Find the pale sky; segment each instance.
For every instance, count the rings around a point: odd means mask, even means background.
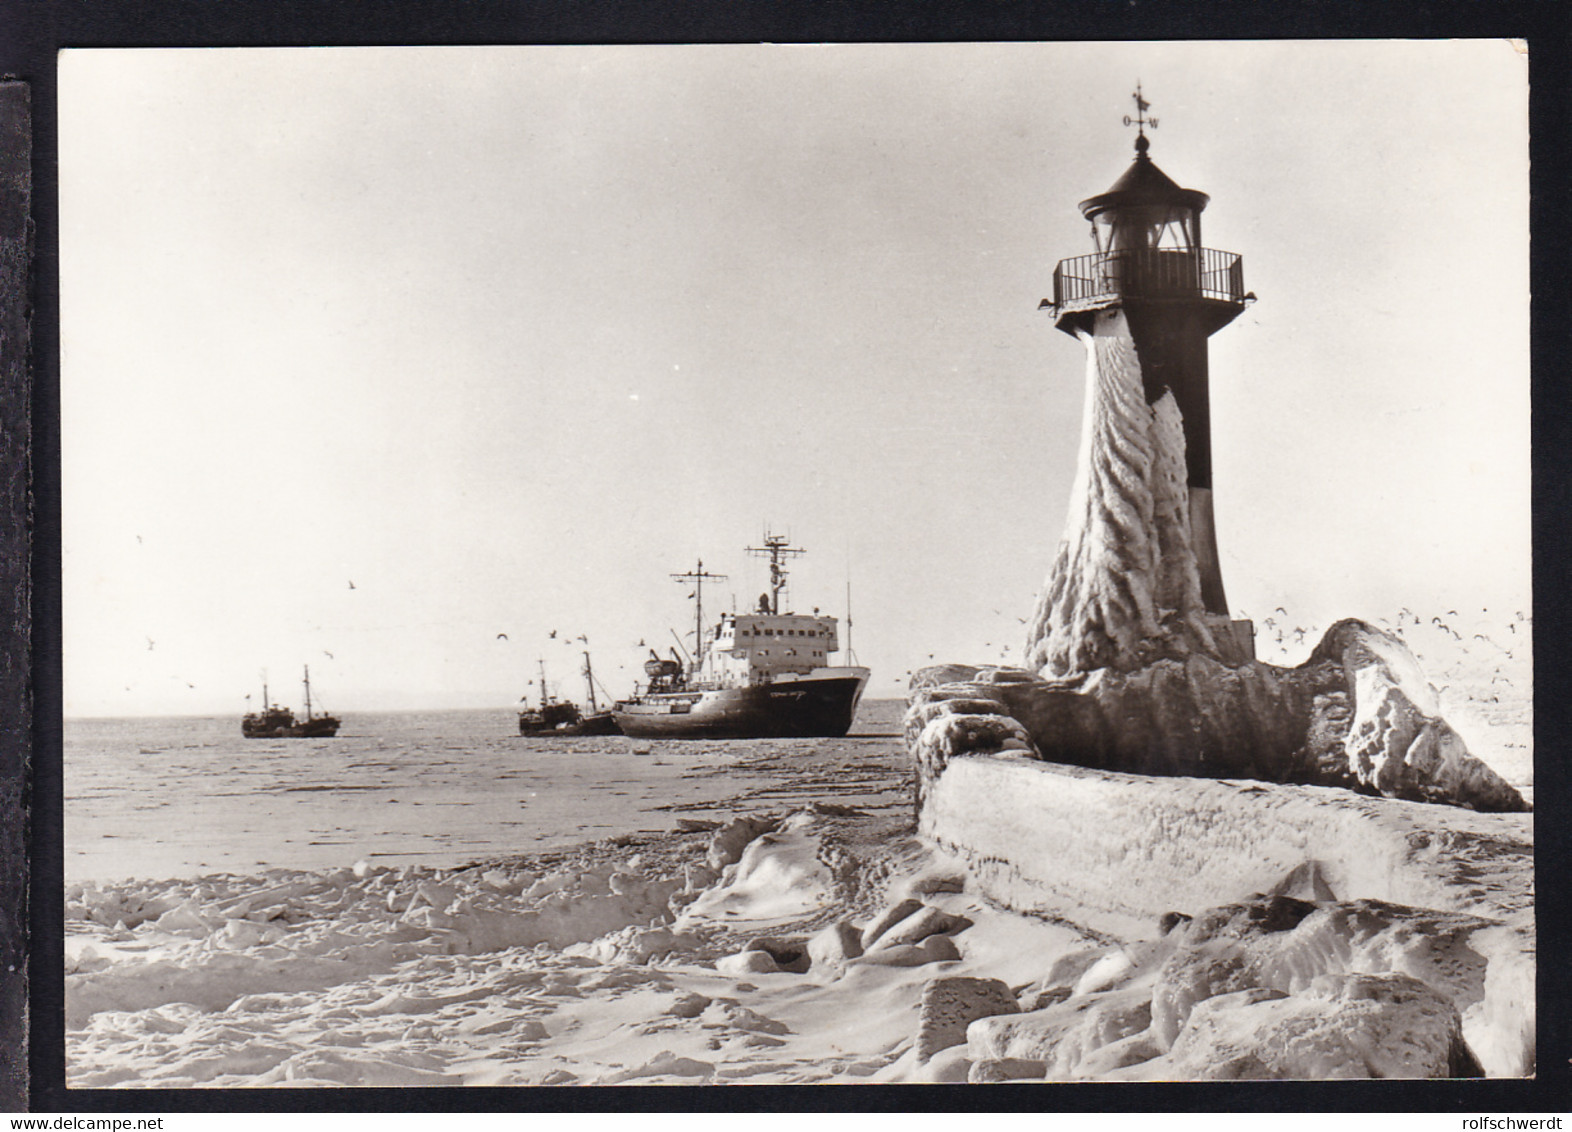
[[[1215,513],[1230,605],[1259,619],[1280,604],[1308,622],[1430,608],[1530,608],[1527,60],[1507,41],[1272,43],[874,45],[66,51],[60,65],[64,678],[67,715],[238,714],[266,669],[274,695],[297,707],[301,664],[333,712],[514,705],[543,657],[552,681],[576,696],[581,633],[612,693],[630,692],[644,649],[692,627],[691,590],[669,579],[697,562],[731,580],[706,589],[707,610],[750,607],[766,584],[764,563],[743,553],[770,527],[809,551],[792,565],[792,606],[844,615],[849,581],[856,660],[873,668],[870,696],[899,695],[909,670],[930,662],[1019,659],[1026,619],[1061,535],[1078,440],[1085,355],[1042,311],[1056,261],[1093,250],[1076,202],[1107,189],[1132,160],[1131,93],[1139,80],[1158,120],[1150,155],[1175,182],[1210,194],[1205,245],[1241,254],[1255,305],[1211,341]]]

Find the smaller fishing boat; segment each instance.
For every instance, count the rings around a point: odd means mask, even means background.
[[[309,666],[305,666],[303,683],[304,687],[305,718],[297,719],[291,709],[270,703],[266,681],[263,682],[263,704],[261,712],[247,712],[242,720],[243,735],[248,738],[320,738],[336,736],[341,723],[339,719],[329,714],[313,714],[309,673]]]
[[[552,698],[547,685],[543,659],[540,663],[540,706],[526,707],[518,712],[519,733],[525,735],[588,736],[620,734],[620,730],[611,710],[600,708],[595,695],[595,685],[589,653],[585,650],[583,674],[586,680],[587,712],[571,701]]]

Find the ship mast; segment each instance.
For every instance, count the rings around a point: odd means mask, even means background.
[[[696,609],[695,658],[693,662],[695,668],[702,663],[705,653],[703,630],[704,626],[702,608],[702,587],[704,580],[727,580],[727,576],[706,572],[700,558],[695,571],[670,575],[673,581],[692,582],[696,585],[693,595],[696,601]]]
[[[783,558],[800,556],[805,553],[805,549],[791,547],[789,537],[773,535],[766,532],[763,539],[764,547],[751,547],[745,548],[748,553],[757,556],[768,556],[770,561],[770,614],[779,615],[779,594],[785,586],[788,572],[780,565]]]
[[[542,711],[544,710],[548,701],[546,677],[543,657],[538,660],[540,676],[541,704]]]
[[[851,630],[853,625],[851,610],[851,584],[848,576],[846,587],[846,618],[845,651],[847,661],[851,664],[856,665],[856,658],[851,644],[852,639]]]
[[[304,679],[303,677],[304,691],[305,715],[308,722],[312,717],[312,712],[310,695],[309,674],[309,665],[304,666]]]
[[[589,653],[586,649],[583,654],[584,658],[584,675],[586,680],[587,698],[589,709],[592,714],[598,710],[595,696],[594,683]]]

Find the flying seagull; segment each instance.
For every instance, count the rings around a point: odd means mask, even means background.
[[[497,639],[508,640],[508,634],[499,632],[497,635]]]
[[[348,580],[348,588],[351,590],[357,589],[355,584],[352,580]]]

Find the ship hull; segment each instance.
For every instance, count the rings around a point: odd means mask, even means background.
[[[624,734],[638,738],[713,738],[843,737],[850,729],[867,677],[865,672],[831,677],[783,681],[747,687],[654,693],[617,703],[613,715]]]
[[[247,738],[330,738],[336,736],[340,724],[338,720],[330,717],[318,717],[308,721],[303,721],[287,726],[271,726],[243,724],[243,735]]]
[[[618,723],[611,712],[598,712],[574,721],[548,725],[536,719],[528,719],[522,713],[519,722],[520,734],[532,737],[549,736],[561,736],[565,737],[619,735]]]

